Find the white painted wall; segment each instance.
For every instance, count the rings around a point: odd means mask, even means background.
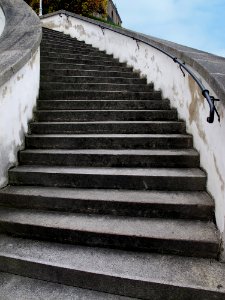
[[[32,118],[33,110],[35,106],[39,91],[40,71],[40,50],[38,50],[22,69],[13,75],[10,80],[0,87],[0,187],[4,187],[7,183],[8,171],[9,167],[15,165],[17,162],[17,154],[18,150],[22,149],[24,145],[24,135],[28,130],[28,121]]]
[[[112,54],[122,62],[127,62],[128,65],[133,66],[135,70],[140,71],[141,76],[146,76],[149,83],[153,82],[156,90],[161,90],[164,98],[169,98],[171,101],[171,106],[177,108],[180,118],[186,121],[187,132],[193,135],[194,142],[194,146],[200,153],[202,167],[207,173],[208,177],[207,186],[208,192],[212,195],[215,200],[216,219],[218,227],[222,233],[224,231],[225,215],[225,131],[225,107],[220,104],[218,109],[221,115],[221,124],[216,120],[214,124],[207,124],[206,119],[209,114],[209,108],[200,91],[196,84],[189,76],[183,77],[179,67],[169,58],[155,49],[140,42],[137,44],[133,39],[111,31],[107,29],[102,29],[97,25],[89,23],[71,16],[66,17],[65,14],[55,15],[42,19],[42,22],[45,27],[62,32],[85,42],[101,50],[105,50],[108,54]],[[195,72],[205,85],[210,91],[212,95],[216,96],[215,94],[200,75]]]
[[[5,25],[5,16],[1,7],[0,5],[0,37],[2,33],[3,33]]]

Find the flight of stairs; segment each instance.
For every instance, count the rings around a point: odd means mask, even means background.
[[[9,170],[9,185],[0,191],[0,271],[35,278],[41,280],[52,282],[49,286],[58,283],[63,284],[74,290],[74,299],[79,299],[78,287],[99,292],[84,291],[86,299],[129,299],[118,295],[141,299],[172,300],[196,299],[200,300],[225,299],[225,265],[217,261],[220,245],[219,234],[214,223],[214,202],[206,192],[206,174],[199,167],[199,154],[193,149],[192,137],[185,132],[185,123],[179,120],[175,109],[171,109],[169,100],[162,98],[161,93],[124,63],[120,63],[111,56],[61,33],[43,28],[43,40],[41,46],[41,80],[40,93],[33,121],[29,124],[29,133],[26,137],[25,150],[19,152],[19,166]],[[6,278],[13,275],[0,273],[0,286],[4,292]],[[13,276],[12,282],[20,282],[21,287],[27,279]],[[60,294],[57,299],[73,299]]]

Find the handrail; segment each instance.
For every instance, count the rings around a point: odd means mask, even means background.
[[[178,64],[184,76],[185,76],[184,70],[190,75],[197,84],[201,90],[204,97],[207,101],[209,106],[210,113],[209,111],[209,117],[207,117],[207,122],[209,123],[213,123],[214,121],[214,116],[216,112],[216,114],[220,123],[220,116],[215,106],[214,102],[216,101],[220,101],[219,99],[215,99],[212,95],[211,97],[209,92],[202,83],[200,79],[196,77],[196,75],[186,66],[185,62],[182,62],[161,48],[150,43],[142,40],[136,37],[131,37],[127,34],[125,33],[121,33],[118,31],[110,27],[105,27],[99,24],[94,24],[100,27],[104,35],[104,29],[111,30],[109,31],[115,32],[127,37],[131,38],[137,42],[141,42],[159,51],[170,58],[176,63]],[[66,15],[67,19],[71,16],[67,14],[64,10],[63,14]],[[86,18],[86,22],[93,24],[91,21]],[[61,15],[62,13],[59,13],[60,17],[62,17]]]

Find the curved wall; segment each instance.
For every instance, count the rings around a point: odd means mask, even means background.
[[[7,185],[7,173],[9,168],[17,163],[17,151],[23,147],[24,141],[24,135],[28,129],[28,122],[32,117],[33,111],[39,91],[40,55],[39,47],[41,39],[42,32],[39,18],[23,0],[0,0],[0,4],[5,16],[5,27],[0,39],[0,187]]]
[[[59,11],[42,17],[43,26],[52,29],[57,30],[83,41],[101,50],[105,50],[108,54],[112,54],[122,62],[126,62],[143,76],[147,77],[148,83],[153,82],[156,90],[161,90],[164,98],[169,98],[173,107],[177,108],[180,119],[186,120],[187,132],[193,135],[194,143],[194,147],[200,152],[202,168],[207,172],[208,177],[207,186],[208,192],[212,195],[215,200],[216,214],[216,220],[221,233],[224,231],[225,215],[225,142],[224,136],[225,130],[225,59],[208,53],[137,33],[128,30],[113,28],[116,32],[110,31],[111,26],[64,11]],[[218,123],[217,118],[213,124],[208,124],[206,121],[209,111],[208,105],[202,96],[198,87],[191,77],[187,75],[184,78],[178,66],[171,59],[153,48],[143,43],[144,41],[148,42],[167,51],[172,55],[185,60],[196,74],[210,91],[212,95],[221,99],[218,107],[221,117],[221,123]],[[141,39],[141,42],[136,42],[135,38]]]

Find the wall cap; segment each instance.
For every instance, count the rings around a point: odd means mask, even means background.
[[[20,0],[0,0],[0,5],[2,9],[5,16],[5,20],[6,24],[3,32],[0,38],[0,87],[5,83],[19,70],[30,60],[38,48],[40,44],[42,35],[42,30],[40,21],[38,17],[32,9],[24,1]]]

